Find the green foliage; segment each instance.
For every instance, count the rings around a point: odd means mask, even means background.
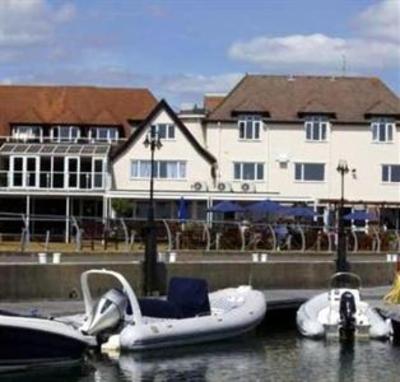
[[[118,217],[131,217],[132,215],[133,204],[131,200],[125,199],[113,199],[112,202],[112,207],[115,211]]]

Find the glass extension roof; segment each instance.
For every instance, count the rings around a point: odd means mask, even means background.
[[[50,155],[61,156],[59,155],[71,156],[75,155],[80,156],[90,156],[94,155],[103,156],[107,156],[110,148],[110,145],[97,145],[93,144],[89,145],[71,144],[17,144],[5,143],[0,148],[0,155],[20,154],[25,155]]]

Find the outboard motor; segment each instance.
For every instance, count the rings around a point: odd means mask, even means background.
[[[111,289],[102,296],[93,308],[92,314],[88,317],[88,321],[82,327],[82,332],[88,335],[96,335],[107,329],[111,329],[117,326],[124,318],[128,303],[128,299],[123,292],[117,289]]]
[[[342,294],[340,301],[340,306],[339,310],[340,316],[340,334],[341,338],[348,340],[354,338],[355,328],[355,317],[356,309],[354,296],[351,292],[347,291]]]

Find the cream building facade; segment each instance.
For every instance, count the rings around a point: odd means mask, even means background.
[[[276,76],[246,76],[229,94],[221,98],[213,110],[201,109],[179,112],[179,118],[195,140],[216,160],[212,165],[214,176],[210,176],[210,165],[177,128],[175,140],[163,140],[163,147],[155,154],[159,160],[185,161],[187,175],[178,181],[173,179],[156,179],[155,196],[162,204],[171,201],[172,207],[163,212],[165,216],[176,217],[177,202],[182,197],[195,205],[191,214],[192,218],[204,218],[206,209],[221,200],[236,200],[244,205],[254,201],[268,198],[288,205],[303,203],[312,206],[320,212],[333,209],[341,197],[341,180],[336,168],[340,160],[346,160],[351,171],[345,177],[345,195],[347,209],[364,208],[375,210],[383,207],[391,220],[399,225],[400,191],[400,102],[398,97],[393,93],[377,78],[349,77],[338,78],[309,76],[292,77]],[[146,158],[150,154],[139,140],[112,164],[116,187],[109,192],[112,197],[125,196],[142,199],[139,203],[144,202],[148,195],[148,179],[130,179],[133,158]],[[160,112],[147,125],[175,123],[168,113]]]

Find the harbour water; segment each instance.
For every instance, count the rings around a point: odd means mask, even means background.
[[[134,354],[123,354],[118,357],[99,356],[91,355],[83,364],[67,367],[57,367],[11,375],[0,376],[0,381],[19,382],[139,382],[159,382],[164,381],[173,382],[186,381],[197,382],[282,381],[361,382],[370,381],[391,382],[400,381],[400,348],[388,342],[370,341],[359,341],[352,344],[341,344],[337,342],[316,341],[305,339],[299,336],[293,329],[271,333],[261,332],[227,342]]]

